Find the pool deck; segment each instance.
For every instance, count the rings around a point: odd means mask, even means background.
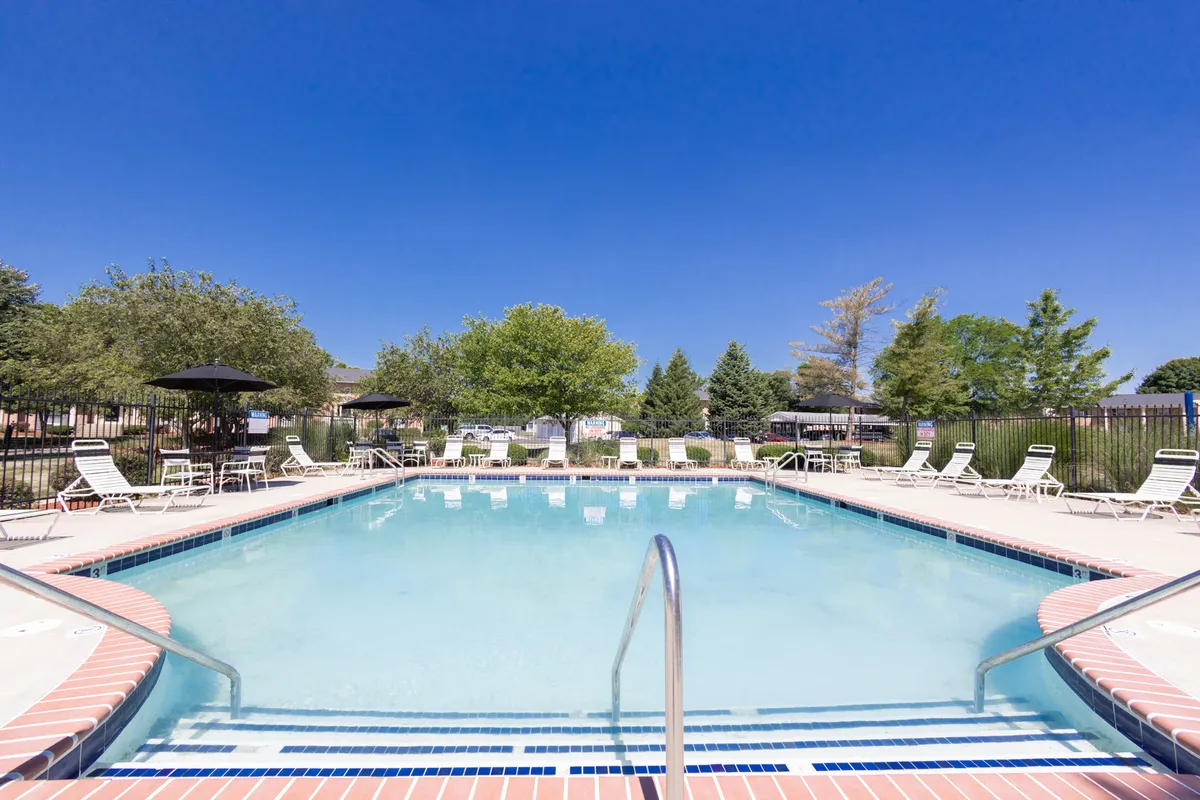
[[[1053,629],[1123,595],[1200,568],[1200,525],[1170,517],[1138,522],[1069,514],[1061,499],[1038,503],[959,496],[953,489],[915,488],[844,475],[814,474],[805,482],[784,479],[781,484],[987,537],[1049,555],[1082,554],[1129,578],[1076,584],[1049,597],[1038,615],[1044,629]],[[154,600],[109,582],[54,574],[193,535],[392,480],[392,473],[379,472],[368,480],[352,476],[274,482],[269,491],[211,497],[203,506],[135,516],[124,511],[61,518],[51,540],[0,552],[0,562],[92,594],[98,603],[123,607],[136,619],[169,631],[169,623]],[[95,714],[65,714],[81,704],[61,700],[102,655],[111,660],[113,647],[135,686],[158,658],[157,650],[94,631],[86,620],[6,587],[0,589],[0,630],[38,620],[58,620],[53,632],[7,638],[0,659],[5,675],[0,696],[0,782],[13,767],[12,755],[37,752],[49,719],[72,720],[75,741],[103,722],[107,697]],[[22,782],[0,787],[0,800],[120,796],[125,798],[226,797],[393,797],[420,800],[503,800],[551,795],[566,800],[654,797],[649,778],[438,778],[410,779],[134,779]],[[1064,657],[1112,696],[1144,717],[1170,719],[1154,724],[1195,750],[1200,744],[1200,597],[1185,595],[1134,614],[1108,629],[1070,639]],[[960,797],[1019,798],[1079,796],[1159,799],[1200,797],[1200,781],[1190,777],[1097,773],[1087,774],[996,773],[853,776],[688,776],[689,800],[810,798]],[[538,468],[431,470],[440,473],[547,474]],[[13,535],[45,529],[44,518],[5,524]],[[20,719],[48,702],[58,711],[33,725]],[[696,476],[745,475],[729,469],[690,470]],[[612,475],[613,470],[569,469],[564,474]],[[640,480],[680,473],[642,469]],[[133,686],[113,688],[118,704]]]

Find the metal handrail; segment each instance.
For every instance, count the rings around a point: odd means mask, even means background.
[[[612,668],[612,717],[614,725],[620,724],[620,684],[621,668],[647,591],[656,566],[661,565],[663,588],[665,623],[665,704],[666,766],[665,770],[666,800],[684,800],[684,762],[682,680],[682,620],[680,579],[673,546],[666,536],[655,534],[648,547],[635,593]]]
[[[1155,604],[1200,584],[1200,569],[1143,593],[1049,633],[980,662],[975,671],[974,682],[974,712],[981,713],[984,709],[986,675],[992,669],[1034,652],[1053,646],[1065,640],[1138,610]]]
[[[801,454],[799,451],[789,451],[782,456],[775,462],[767,467],[764,471],[764,482],[766,486],[770,486],[777,481],[779,472],[784,465],[799,461]],[[807,484],[808,478],[808,462],[805,458],[804,480]],[[799,475],[799,469],[795,470]]]
[[[376,447],[371,451],[386,463],[392,466],[395,476],[399,477],[403,472],[406,476],[406,470],[403,458],[398,458],[392,453],[382,448]]]
[[[238,719],[241,714],[241,676],[236,668],[189,646],[154,631],[149,628],[66,591],[0,563],[0,580],[22,591],[119,630],[155,646],[190,660],[202,666],[225,675],[230,681],[230,714],[232,719]]]

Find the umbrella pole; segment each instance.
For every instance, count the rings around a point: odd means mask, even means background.
[[[214,390],[213,399],[213,422],[212,445],[212,451],[215,453],[218,449],[218,430],[220,421],[219,416],[219,390]]]

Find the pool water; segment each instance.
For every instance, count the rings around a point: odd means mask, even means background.
[[[114,578],[148,592],[169,608],[176,637],[237,666],[243,674],[246,705],[285,708],[474,712],[595,711],[609,707],[609,672],[650,536],[665,533],[675,545],[681,577],[684,627],[684,700],[686,709],[724,709],[969,699],[973,668],[980,659],[1039,634],[1034,615],[1041,599],[1069,581],[1064,577],[780,492],[776,497],[754,484],[474,483],[420,481],[117,574]],[[663,672],[662,590],[655,579],[624,667],[623,706],[627,709],[662,709]],[[1023,697],[1036,707],[1062,709],[1069,693],[1042,658],[1035,656],[993,672],[989,692]],[[155,693],[172,696],[177,709],[227,701],[224,682],[192,666],[166,670]]]

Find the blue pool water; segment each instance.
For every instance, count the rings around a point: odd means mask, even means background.
[[[645,550],[653,533],[669,535],[678,554],[684,610],[685,708],[718,709],[969,699],[972,670],[981,658],[1037,635],[1035,611],[1042,597],[1069,582],[1062,576],[781,493],[774,502],[758,485],[505,484],[432,481],[407,485],[117,574],[114,578],[149,592],[169,608],[177,637],[236,665],[244,675],[246,703],[254,706],[422,711],[593,711],[608,708],[610,669]],[[625,666],[624,708],[662,709],[662,590],[653,586]],[[1044,708],[1061,708],[1068,692],[1040,656],[994,672],[991,692],[1019,695]],[[194,668],[167,670],[158,688],[185,704],[226,702],[223,683]]]

